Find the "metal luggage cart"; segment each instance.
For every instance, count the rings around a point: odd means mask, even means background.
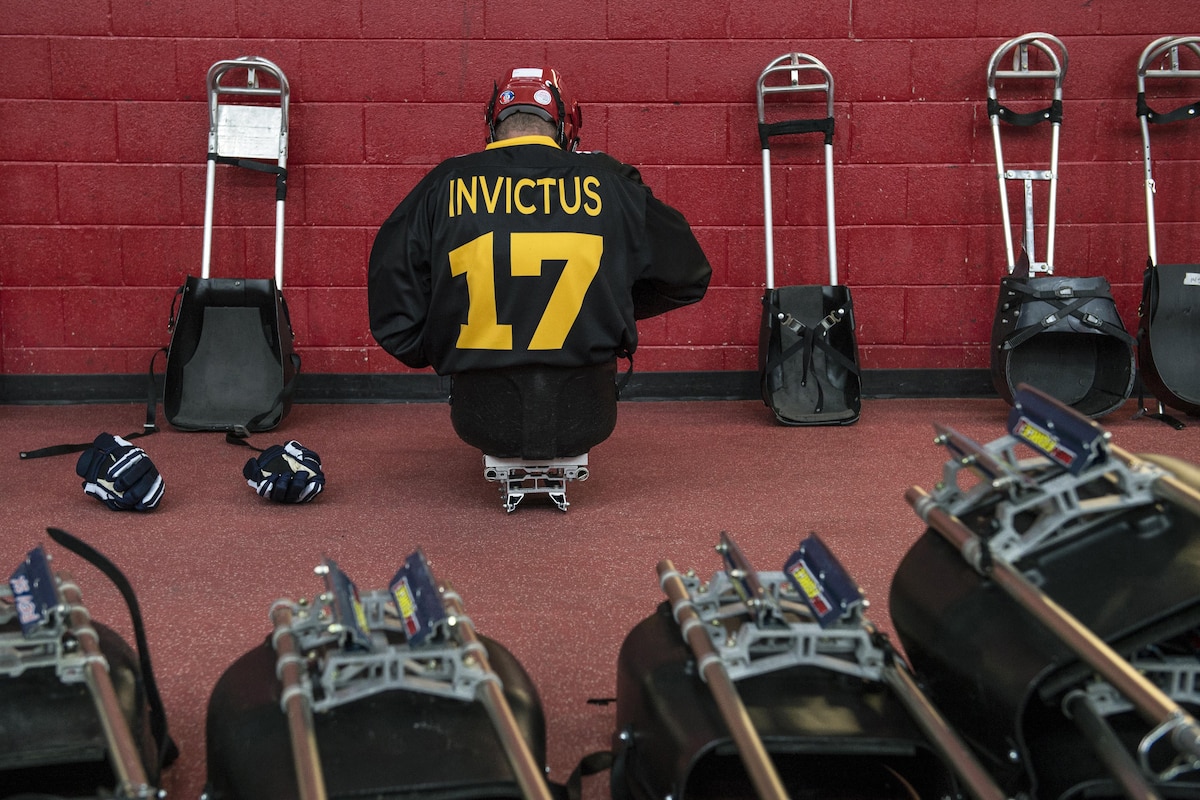
[[[287,183],[289,84],[281,69],[272,62],[259,57],[247,56],[214,63],[207,73],[209,124],[202,263],[199,277],[189,276],[179,291],[169,325],[172,335],[168,351],[164,391],[164,411],[169,423],[182,430],[228,430],[240,427],[257,432],[275,427],[289,411],[295,376],[299,371],[299,358],[293,351],[294,336],[283,295],[284,217]],[[273,278],[210,277],[217,165],[230,165],[274,175],[275,201]],[[235,76],[244,76],[244,84],[235,83]]]
[[[1155,209],[1155,195],[1158,188],[1151,166],[1151,124],[1163,125],[1200,118],[1200,102],[1193,102],[1168,112],[1157,112],[1149,107],[1147,81],[1151,79],[1160,87],[1171,83],[1195,86],[1200,78],[1200,36],[1165,36],[1146,46],[1139,59],[1137,71],[1138,88],[1137,107],[1143,142],[1149,261],[1144,274],[1142,299],[1139,308],[1138,353],[1141,380],[1158,401],[1157,413],[1146,414],[1182,429],[1183,423],[1165,413],[1164,406],[1177,408],[1192,416],[1200,416],[1200,370],[1196,369],[1197,353],[1200,348],[1200,264],[1159,264]]]
[[[1055,276],[1055,234],[1057,203],[1059,138],[1063,112],[1063,86],[1068,60],[1065,44],[1048,33],[1028,33],[1005,42],[992,53],[987,66],[988,113],[994,145],[1008,274],[1002,278],[991,335],[991,374],[997,393],[1011,405],[1016,387],[1025,383],[1039,388],[1090,417],[1099,417],[1116,409],[1130,397],[1135,377],[1134,338],[1127,333],[1114,303],[1108,281],[1104,277],[1078,278]],[[1001,121],[1021,128],[1050,123],[1049,169],[1015,169],[1005,164],[1001,141]],[[1053,88],[1049,106],[1020,114],[999,103],[999,83],[1043,86],[1049,80]],[[1045,260],[1035,258],[1034,185],[1048,185]],[[1019,183],[1023,189],[1024,222],[1021,248],[1014,247],[1009,207],[1009,183]],[[1002,62],[1010,55],[1012,66],[1003,69]]]
[[[766,280],[759,340],[758,365],[762,398],[781,424],[797,426],[853,424],[859,417],[861,408],[859,363],[852,298],[849,288],[838,283],[833,164],[834,111],[832,74],[820,60],[806,53],[791,53],[776,58],[761,73],[756,83],[759,138],[762,148],[766,261]],[[824,139],[824,179],[829,285],[775,287],[770,141],[774,137],[820,132]],[[806,94],[824,94],[824,117],[767,122],[767,98],[773,96],[795,99]]]

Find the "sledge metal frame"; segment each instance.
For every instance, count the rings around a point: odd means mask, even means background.
[[[284,217],[288,147],[288,127],[290,92],[288,81],[280,68],[269,60],[254,55],[219,61],[211,66],[207,74],[207,91],[209,115],[208,151],[201,278],[207,279],[210,275],[216,164],[222,159],[232,159],[237,165],[274,173],[277,177],[274,259],[274,276],[277,290],[283,287]],[[276,99],[277,105],[270,106],[245,103],[220,103],[223,96],[247,97],[254,99]],[[229,73],[246,71],[246,85],[240,86],[222,81]],[[275,87],[261,85],[260,72],[270,76],[278,83]],[[263,163],[272,160],[274,165]]]
[[[360,609],[347,609],[337,602],[331,583],[326,581],[328,589],[310,601],[277,600],[271,607],[272,643],[277,655],[276,670],[283,686],[279,705],[287,717],[301,800],[322,800],[327,796],[314,732],[313,715],[379,693],[396,690],[427,694],[470,702],[478,699],[488,712],[525,797],[531,800],[552,800],[545,779],[523,737],[505,697],[500,677],[491,669],[485,645],[479,639],[459,597],[446,583],[437,586],[446,616],[429,622],[433,632],[419,645],[410,644],[394,595],[382,589],[360,595]],[[349,630],[366,628],[370,636],[367,644],[349,635]],[[327,563],[315,568],[316,575],[327,576],[331,569]],[[361,613],[360,620],[346,620],[347,613]]]
[[[571,481],[585,481],[589,476],[588,453],[577,456],[541,461],[529,461],[519,458],[500,458],[487,455],[483,456],[485,480],[499,483],[500,496],[506,512],[513,513],[526,495],[545,494],[564,513],[570,505],[566,498],[567,483]]]
[[[1078,475],[1049,466],[1044,456],[1020,457],[1017,449],[1026,445],[1018,436],[1006,435],[983,446],[948,427],[935,423],[936,443],[946,447],[953,455],[943,466],[942,478],[931,494],[934,502],[958,518],[992,501],[998,527],[985,543],[991,555],[1011,563],[1084,534],[1106,521],[1132,508],[1158,502],[1152,487],[1167,473],[1163,468],[1145,462],[1127,463],[1111,456],[1106,439],[1100,446],[1100,456]],[[1090,490],[1106,486],[1110,491],[1095,497]],[[980,479],[970,487],[964,472]],[[1033,522],[1024,522],[1025,515],[1033,515]]]
[[[670,601],[673,616],[697,661],[697,674],[708,684],[760,798],[784,798],[788,797],[736,691],[737,680],[799,666],[809,666],[889,686],[976,800],[1004,800],[1006,796],[924,694],[902,657],[886,644],[886,638],[862,615],[868,604],[864,597],[846,604],[838,618],[821,624],[789,576],[783,572],[756,572],[730,535],[723,531],[716,549],[728,567],[714,573],[710,581],[702,581],[691,569],[682,575],[668,558],[657,565],[660,586]],[[823,564],[823,570],[842,570],[840,563]],[[812,575],[813,580],[825,580],[826,574]]]
[[[1139,58],[1137,70],[1137,84],[1139,97],[1145,97],[1147,79],[1200,79],[1200,69],[1183,69],[1179,49],[1186,48],[1200,58],[1200,36],[1171,35],[1159,38],[1145,48]],[[1147,217],[1148,252],[1151,265],[1158,266],[1157,241],[1154,197],[1157,189],[1152,170],[1150,124],[1147,114],[1138,113],[1143,143],[1144,183]],[[1165,59],[1167,67],[1152,68],[1153,64]],[[1194,105],[1188,112],[1190,117],[1199,113]]]
[[[831,72],[820,60],[808,54],[793,52],[779,57],[770,62],[757,79],[756,88],[758,122],[760,126],[767,125],[765,98],[769,95],[778,95],[815,92],[825,92],[825,119],[832,126],[834,118],[834,84]],[[838,276],[834,200],[833,161],[833,147],[830,134],[824,145],[824,157],[829,285],[838,285]],[[775,289],[772,197],[769,137],[763,137],[762,156],[764,196],[764,214],[766,269],[766,289]],[[771,80],[787,75],[785,84],[771,84]]]
[[[1003,437],[990,448],[973,448],[963,436],[947,436],[944,427],[937,441],[956,454],[944,467],[943,478],[931,493],[915,486],[905,492],[905,499],[923,522],[949,542],[972,568],[990,580],[1063,642],[1081,660],[1096,672],[1100,693],[1112,689],[1152,727],[1138,745],[1138,766],[1144,775],[1163,782],[1185,772],[1200,770],[1200,723],[1171,695],[1197,673],[1164,669],[1162,663],[1136,664],[1122,657],[1038,588],[1037,574],[1022,574],[1013,561],[1051,544],[1084,534],[1091,526],[1083,517],[1092,510],[1074,494],[1074,487],[1112,481],[1115,496],[1103,499],[1098,514],[1161,500],[1179,504],[1193,514],[1200,514],[1200,490],[1170,473],[1111,444],[1105,431],[1090,464],[1076,475],[1059,476],[1058,467],[1048,456],[1040,458],[1042,475],[1049,476],[1034,491],[1059,482],[1073,485],[1043,492],[1047,500],[1029,507],[1044,506],[1046,516],[1028,537],[1005,520],[1005,499],[997,505],[1001,528],[995,536],[981,537],[961,521],[961,514],[975,507],[988,496],[1021,491],[1039,472],[1012,458],[1010,437]],[[1023,385],[1018,393],[1037,400],[1037,407],[1053,409],[1036,423],[1044,432],[1071,425],[1099,426],[1061,402],[1033,388]],[[1177,756],[1164,771],[1151,766],[1150,751],[1162,742],[1174,748]],[[984,481],[973,491],[961,491],[956,480],[962,468],[974,470]],[[1087,704],[1097,712],[1125,710],[1112,701]],[[1180,693],[1183,701],[1191,700],[1194,688]],[[1055,523],[1066,528],[1061,535],[1052,529]],[[1108,764],[1115,774],[1121,771],[1119,764]]]
[[[101,650],[97,632],[91,625],[91,617],[82,600],[82,593],[70,574],[60,571],[52,575],[56,604],[43,610],[45,619],[27,635],[17,631],[0,633],[0,678],[15,679],[27,670],[53,667],[62,684],[85,683],[94,704],[107,745],[108,760],[116,782],[112,796],[118,800],[146,800],[160,796],[158,790],[151,786],[135,740],[127,724],[109,673],[109,663]],[[18,613],[10,603],[0,603],[0,624],[9,622]],[[13,601],[13,593],[6,580],[0,587],[0,599]]]
[[[1067,70],[1068,58],[1066,48],[1060,39],[1048,33],[1034,32],[1010,39],[993,52],[987,67],[987,93],[1005,240],[1007,270],[1011,275],[1016,267],[1007,185],[1011,181],[1021,181],[1024,191],[1024,213],[1023,248],[1028,257],[1030,276],[1039,273],[1053,276],[1054,262],[1060,121],[1051,119],[1050,170],[1006,169],[1004,161],[1000,130],[1000,117],[997,80],[1053,80],[1052,100],[1061,105],[1063,81]],[[1034,257],[1033,185],[1035,181],[1048,181],[1049,188],[1045,261],[1037,262]],[[1052,69],[1031,69],[1030,64],[1030,47],[1045,55],[1052,65]],[[1011,53],[1011,69],[1002,69],[1000,65],[1005,56]],[[1045,115],[1048,120],[1051,114],[1047,111]]]

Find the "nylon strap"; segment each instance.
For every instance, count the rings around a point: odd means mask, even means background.
[[[1184,120],[1195,119],[1200,116],[1200,101],[1185,105],[1168,112],[1157,112],[1149,107],[1144,91],[1137,94],[1137,116],[1146,118],[1148,122],[1156,124],[1164,124]]]
[[[1011,124],[1022,127],[1027,127],[1048,121],[1060,125],[1062,121],[1062,100],[1053,100],[1049,107],[1031,112],[1018,113],[1002,105],[994,98],[989,98],[987,106],[989,116],[994,116]]]

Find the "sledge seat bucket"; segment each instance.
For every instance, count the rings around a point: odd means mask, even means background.
[[[456,433],[466,443],[491,456],[536,461],[582,455],[608,438],[615,428],[617,413],[616,363],[611,362],[587,367],[554,367],[538,365],[491,370],[475,370],[455,374],[452,379],[451,420]]]
[[[40,546],[30,551],[0,591],[0,670],[0,794],[4,797],[154,797],[166,761],[169,741],[152,677],[143,670],[150,666],[112,628],[91,619],[82,601],[81,591],[68,572],[50,570],[50,556]]]
[[[1054,276],[1054,258],[1059,137],[1062,120],[1062,87],[1068,64],[1067,50],[1059,39],[1047,33],[1028,33],[1005,42],[992,53],[987,70],[988,110],[996,159],[1008,273],[1001,281],[990,340],[992,381],[1000,397],[1011,405],[1018,385],[1032,385],[1093,419],[1114,411],[1130,397],[1135,380],[1134,338],[1126,331],[1113,300],[1110,285],[1103,277],[1078,278]],[[1049,170],[1006,168],[1000,130],[1002,121],[1021,128],[1049,121],[1051,134]],[[1031,85],[1048,81],[1053,84],[1051,105],[1028,112],[1017,112],[999,102],[998,83]],[[1034,186],[1047,185],[1046,260],[1034,260]],[[1024,210],[1023,242],[1018,254],[1013,242],[1008,185],[1015,182],[1023,186]],[[1001,68],[1004,57],[1012,55],[1011,69]]]
[[[860,373],[853,306],[849,287],[838,284],[836,236],[833,189],[833,77],[824,64],[809,54],[789,53],[770,62],[756,82],[759,137],[762,146],[766,259],[766,280],[759,337],[758,366],[761,396],[780,424],[796,426],[853,424],[860,417]],[[804,133],[823,133],[827,248],[830,285],[799,285],[776,287],[775,275],[771,177],[770,139]],[[767,122],[767,96],[795,97],[818,92],[824,96],[824,117]]]
[[[456,433],[466,443],[484,452],[484,478],[498,484],[505,511],[512,513],[527,494],[545,494],[562,512],[567,510],[566,488],[569,482],[589,478],[588,451],[608,438],[616,426],[618,393],[615,361],[586,367],[558,367],[534,365],[493,370],[473,370],[453,375],[450,416]]]
[[[1015,273],[1002,279],[992,334],[992,374],[1000,395],[1011,404],[1016,387],[1026,384],[1038,387],[1087,416],[1096,418],[1117,409],[1131,394],[1136,373],[1131,337],[1125,332],[1114,303],[1108,281],[1104,278],[1046,277],[1026,277],[1020,267],[1027,262],[1023,253]]]
[[[216,800],[347,798],[371,797],[380,800],[495,798],[551,800],[545,780],[545,721],[536,689],[518,661],[501,644],[475,633],[456,594],[444,585],[436,585],[419,550],[406,560],[387,590],[361,594],[335,563],[327,559],[318,569],[328,589],[308,606],[281,599],[271,609],[274,631],[267,641],[238,658],[216,682],[207,707],[207,797]]]
[[[1200,74],[1200,36],[1168,36],[1155,40],[1142,52],[1138,66],[1138,110],[1143,140],[1149,257],[1143,280],[1143,290],[1139,311],[1138,358],[1143,382],[1160,404],[1179,409],[1192,416],[1200,416],[1200,369],[1196,368],[1200,339],[1200,264],[1159,264],[1155,204],[1155,193],[1163,187],[1152,175],[1150,126],[1192,120],[1199,116],[1200,101],[1165,112],[1158,112],[1150,108],[1147,98],[1147,80],[1162,81],[1159,85],[1186,84],[1195,91]]]
[[[888,606],[899,640],[927,694],[1009,796],[1046,798],[1197,797],[1200,778],[1191,767],[1200,749],[1195,713],[1200,698],[1196,632],[1200,617],[1200,471],[1162,458],[1131,456],[1110,444],[1105,430],[1046,394],[1021,386],[1005,437],[982,446],[941,425],[938,438],[951,454],[932,493],[913,486],[906,498],[929,527],[904,557],[893,578]]]
[[[295,377],[299,370],[299,358],[293,351],[293,333],[282,289],[284,203],[286,196],[289,85],[276,64],[254,56],[214,63],[207,76],[210,123],[202,265],[200,277],[189,276],[178,292],[170,321],[171,336],[164,381],[164,415],[175,428],[194,431],[227,430],[242,425],[252,432],[275,428],[290,410]],[[220,163],[275,174],[275,262],[273,278],[238,278],[210,277],[216,166]],[[232,76],[245,74],[245,85],[234,84]],[[222,101],[237,96],[242,102]]]
[[[859,590],[815,534],[805,539],[780,572],[755,572],[730,536],[724,532],[717,548],[728,565],[707,582],[679,573],[668,559],[658,563],[658,573],[667,601],[630,631],[619,652],[612,797],[630,800],[671,797],[679,800],[796,797],[865,798],[956,797],[964,784],[988,800],[1001,797],[963,742],[942,723],[910,675],[902,658],[860,613],[865,603]]]

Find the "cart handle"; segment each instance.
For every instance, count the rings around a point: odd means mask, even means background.
[[[833,162],[832,149],[834,132],[833,79],[831,72],[820,60],[809,54],[793,52],[778,57],[771,61],[756,80],[758,127],[762,153],[763,175],[766,272],[766,288],[770,290],[775,288],[769,140],[771,136],[802,133],[823,133],[829,285],[838,285],[836,237],[833,192]],[[765,99],[767,95],[821,91],[825,92],[825,118],[796,119],[767,124],[766,119]],[[772,78],[787,74],[786,84],[768,83]]]
[[[1155,40],[1146,47],[1139,58],[1137,72],[1137,109],[1143,141],[1144,187],[1147,215],[1147,230],[1149,265],[1155,267],[1158,261],[1154,196],[1156,188],[1152,173],[1149,124],[1163,124],[1200,117],[1200,100],[1164,113],[1150,109],[1146,96],[1146,78],[1200,78],[1200,69],[1181,69],[1180,48],[1186,48],[1200,57],[1200,36],[1180,36],[1168,35]],[[1164,68],[1152,69],[1151,65],[1165,57],[1169,65]]]
[[[1013,274],[1017,264],[1012,234],[1007,187],[1008,180],[1022,180],[1025,188],[1025,217],[1023,248],[1030,258],[1030,271],[1053,275],[1055,237],[1059,134],[1062,118],[1062,87],[1068,64],[1067,49],[1060,39],[1048,33],[1034,32],[1015,37],[1000,45],[990,57],[987,69],[987,108],[991,124],[1000,196],[1008,273]],[[999,124],[1001,119],[1018,126],[1028,126],[1047,121],[1052,123],[1050,169],[1044,172],[1031,170],[1005,171]],[[1054,83],[1051,103],[1047,108],[1025,113],[1016,113],[999,103],[996,85],[997,79],[1050,79]],[[1049,194],[1046,229],[1047,235],[1045,262],[1033,263],[1033,180],[1049,181]],[[1029,50],[1031,46],[1042,53],[1050,60],[1051,69],[1030,69]],[[1000,69],[1001,60],[1011,52],[1012,69]]]
[[[210,122],[210,129],[215,129],[217,122],[217,113],[219,94],[229,94],[255,96],[278,97],[282,115],[281,122],[281,134],[286,135],[288,128],[288,114],[290,95],[289,84],[282,70],[274,63],[264,58],[256,56],[245,56],[234,59],[218,61],[209,68],[207,75],[207,87]],[[221,80],[229,71],[244,69],[248,72],[246,86],[222,85]],[[258,71],[265,72],[273,77],[278,83],[277,87],[261,87]]]
[[[792,52],[779,57],[770,62],[760,75],[756,84],[758,119],[760,125],[765,125],[765,96],[772,94],[824,91],[826,95],[826,118],[833,119],[833,80],[831,72],[820,60],[808,54]],[[773,76],[788,74],[788,83],[769,85],[768,82]],[[816,82],[801,83],[801,73],[815,73],[820,79]]]

